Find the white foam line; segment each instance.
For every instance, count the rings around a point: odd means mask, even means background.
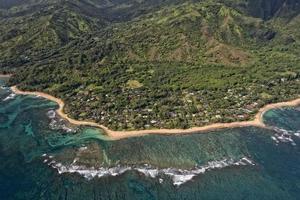
[[[9,94],[6,98],[5,98],[1,101],[6,101],[14,99],[16,96],[16,94],[14,93]]]
[[[104,176],[117,176],[122,174],[127,171],[134,170],[148,177],[154,178],[159,177],[159,182],[163,182],[162,175],[166,175],[171,177],[174,186],[179,186],[191,180],[196,176],[210,170],[216,169],[220,169],[231,166],[255,165],[253,161],[246,157],[244,157],[239,160],[235,161],[232,159],[225,159],[218,161],[214,161],[208,162],[208,164],[200,167],[196,167],[190,170],[186,170],[173,168],[158,169],[149,165],[145,165],[140,167],[120,166],[113,167],[109,168],[102,167],[95,169],[94,167],[88,168],[84,166],[76,165],[78,158],[75,158],[72,164],[66,166],[53,160],[47,164],[51,166],[57,170],[59,174],[68,173],[77,173],[81,175],[89,180],[95,177],[100,178]]]

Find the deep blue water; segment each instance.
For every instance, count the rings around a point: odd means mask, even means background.
[[[1,88],[0,93],[0,199],[73,199],[157,199],[161,200],[168,199],[238,199],[280,199],[284,200],[295,199],[300,199],[300,108],[289,108],[273,110],[266,113],[264,118],[266,122],[272,129],[263,129],[251,127],[230,129],[202,134],[197,134],[177,136],[161,136],[155,135],[126,139],[118,141],[109,141],[100,130],[89,127],[77,127],[60,120],[53,112],[58,105],[44,99],[31,96],[13,96],[8,88]],[[4,86],[4,81],[0,80],[0,84]]]

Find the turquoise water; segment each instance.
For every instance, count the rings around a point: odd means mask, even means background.
[[[269,111],[265,115],[265,121],[272,129],[263,129],[251,127],[231,129],[203,134],[198,134],[178,136],[160,136],[156,135],[126,139],[118,141],[109,141],[103,134],[101,130],[88,127],[77,127],[69,124],[58,118],[53,111],[58,105],[44,99],[31,96],[12,95],[8,88],[1,88],[0,96],[0,199],[115,199],[212,199],[299,199],[300,187],[300,108],[288,108]],[[0,84],[5,85],[2,79]]]

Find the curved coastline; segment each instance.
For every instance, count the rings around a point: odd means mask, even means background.
[[[237,122],[227,123],[217,123],[200,127],[194,127],[187,129],[156,129],[144,130],[122,131],[114,131],[109,129],[109,128],[97,123],[89,121],[81,121],[69,118],[67,114],[63,112],[63,107],[64,109],[65,104],[62,99],[57,98],[48,94],[41,92],[34,92],[22,91],[17,88],[17,86],[12,86],[11,89],[14,93],[22,95],[31,95],[40,96],[49,100],[58,103],[59,107],[56,111],[61,117],[65,119],[69,122],[76,125],[82,125],[95,127],[103,129],[107,136],[112,140],[118,140],[127,138],[132,137],[136,137],[143,136],[151,134],[168,135],[175,134],[189,134],[196,133],[205,132],[223,129],[228,128],[247,127],[252,126],[263,128],[267,128],[263,121],[263,116],[265,112],[271,109],[284,107],[289,106],[295,106],[300,105],[300,98],[290,101],[277,103],[269,104],[261,108],[255,116],[254,120],[248,121]]]
[[[11,74],[0,74],[0,78],[8,78],[12,76]]]

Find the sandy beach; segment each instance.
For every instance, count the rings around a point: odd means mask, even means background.
[[[0,74],[0,78],[8,78],[12,76],[11,74]]]
[[[73,124],[77,125],[81,125],[97,127],[103,129],[109,138],[113,140],[126,139],[124,138],[143,136],[151,134],[169,135],[174,134],[188,134],[205,132],[222,129],[229,128],[245,127],[252,126],[264,128],[268,128],[263,122],[263,114],[267,111],[271,109],[284,107],[289,106],[295,106],[300,105],[300,98],[295,100],[284,102],[269,104],[260,109],[253,120],[249,121],[238,122],[226,123],[217,123],[205,126],[199,127],[195,127],[187,129],[160,129],[146,130],[124,131],[114,131],[102,125],[89,121],[80,121],[69,118],[63,111],[65,104],[61,99],[57,98],[45,93],[39,92],[33,92],[23,91],[19,90],[16,86],[10,87],[14,93],[24,95],[33,95],[40,96],[49,100],[56,102],[59,106],[57,112],[60,116],[68,121]]]

